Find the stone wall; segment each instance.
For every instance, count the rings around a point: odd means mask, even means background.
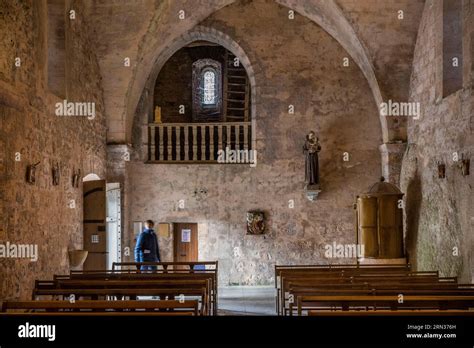
[[[93,172],[105,178],[105,121],[99,68],[94,49],[90,44],[90,33],[83,14],[82,1],[65,1],[65,10],[74,9],[75,19],[66,18],[66,26],[57,30],[65,30],[67,53],[66,62],[66,88],[68,101],[95,102],[95,118],[77,117],[59,117],[55,115],[55,104],[61,100],[47,90],[47,72],[46,1],[1,1],[0,39],[0,243],[38,244],[38,259],[35,263],[27,259],[0,258],[0,299],[30,299],[35,279],[50,279],[53,275],[69,271],[67,249],[82,249],[82,184],[77,188],[72,188],[72,171],[81,169],[82,176]],[[41,161],[37,169],[35,185],[27,184],[25,180],[26,166]],[[61,174],[59,185],[53,186],[52,167],[57,161]],[[15,66],[16,57],[21,58],[21,66]]]
[[[173,55],[166,63],[161,70],[156,81],[154,97],[154,105],[161,106],[162,118],[162,122],[192,122],[192,66],[195,61],[205,58],[209,58],[220,62],[224,68],[225,49],[217,46],[200,46],[198,47],[188,47],[180,50]],[[184,113],[179,112],[180,105],[184,105]]]
[[[410,92],[410,100],[421,103],[422,115],[419,120],[409,120],[408,137],[408,148],[404,157],[401,178],[401,188],[406,194],[406,239],[410,261],[419,270],[439,269],[443,276],[458,276],[462,282],[471,282],[473,278],[474,262],[473,252],[474,246],[473,219],[474,195],[474,176],[471,169],[470,176],[463,176],[455,156],[471,157],[474,152],[474,100],[472,92],[473,71],[474,9],[474,1],[464,1],[463,18],[463,65],[464,88],[443,99],[443,49],[442,44],[443,32],[442,1],[426,1],[423,18],[420,25],[415,53]],[[438,178],[437,162],[446,164],[446,179]]]
[[[220,284],[270,284],[273,279],[273,264],[351,262],[355,259],[328,259],[324,257],[324,245],[334,243],[355,243],[353,203],[357,194],[366,191],[370,185],[379,179],[381,164],[379,146],[382,141],[378,111],[366,79],[353,60],[348,67],[343,67],[343,58],[349,56],[334,39],[312,22],[298,15],[292,20],[288,19],[288,9],[269,1],[248,2],[243,1],[224,8],[215,13],[200,25],[214,28],[228,35],[240,45],[248,56],[256,73],[256,138],[258,161],[256,168],[244,165],[151,165],[135,159],[127,164],[126,192],[129,212],[127,225],[129,237],[132,222],[151,218],[158,222],[197,222],[199,226],[199,260],[219,260]],[[322,148],[320,156],[322,193],[316,202],[307,201],[304,192],[304,159],[302,148],[305,136],[310,129],[318,132]],[[267,213],[267,234],[263,236],[246,235],[246,211],[259,208]],[[172,261],[172,239],[159,237],[164,260]],[[143,121],[137,116],[135,128],[139,128]],[[343,162],[344,151],[349,154],[349,162]],[[295,114],[288,114],[290,104],[294,106]],[[193,193],[201,189],[207,190],[207,194]],[[179,200],[184,200],[184,210],[179,207]],[[135,148],[139,150],[141,144],[135,143]]]

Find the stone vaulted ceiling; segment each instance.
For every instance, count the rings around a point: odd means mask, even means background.
[[[143,89],[153,69],[153,65],[160,54],[177,38],[185,34],[216,11],[235,2],[235,0],[146,0],[134,1],[120,0],[108,1],[88,0],[87,5],[90,24],[93,28],[94,36],[103,82],[109,143],[125,143],[130,142],[133,118]],[[281,5],[293,9],[296,13],[307,17],[325,30],[337,40],[361,69],[368,81],[377,104],[386,99],[406,100],[408,96],[412,57],[425,0],[276,0]],[[384,143],[404,136],[404,121],[400,121],[395,125],[386,123],[385,119],[381,119]],[[178,16],[181,10],[185,11],[186,20],[180,20]],[[130,58],[130,66],[125,66],[124,62],[126,58]],[[403,11],[403,19],[398,19],[399,11]]]

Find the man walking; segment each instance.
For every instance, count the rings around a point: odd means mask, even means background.
[[[145,228],[140,234],[137,240],[135,248],[135,262],[160,262],[160,258],[158,242],[157,237],[153,228],[155,223],[151,220],[147,220],[145,223]],[[152,271],[156,271],[157,267],[153,265],[143,265],[140,269],[145,271],[149,270]]]

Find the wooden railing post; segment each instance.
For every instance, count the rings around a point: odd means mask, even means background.
[[[192,160],[195,161],[199,160],[198,159],[197,154],[198,145],[197,147],[197,126],[193,125],[192,127],[193,135],[193,156]]]
[[[180,143],[181,133],[181,127],[179,126],[175,128],[176,130],[176,161],[181,161],[181,147]]]
[[[155,145],[155,128],[156,127],[152,126],[150,128],[149,126],[150,134],[150,161],[154,161],[156,160],[155,153],[156,150]]]
[[[235,138],[235,148],[238,152],[240,149],[240,126],[241,125],[237,124],[234,126]]]
[[[173,126],[167,126],[168,139],[167,140],[167,159],[168,161],[172,161],[172,130]]]
[[[226,144],[226,148],[229,147],[227,148],[231,149],[231,128],[230,124],[227,124],[226,127],[226,137],[227,135]]]
[[[184,128],[184,159],[185,161],[189,160],[189,130],[188,125],[185,125]]]
[[[200,160],[203,161],[207,160],[206,159],[206,127],[205,125],[201,125],[200,127],[201,131],[201,156]]]
[[[158,126],[158,133],[159,137],[158,148],[158,160],[164,160],[164,156],[163,153],[164,153],[163,149],[164,143],[163,138],[163,126],[159,125],[161,126]]]
[[[248,142],[248,127],[247,125],[243,125],[243,135],[244,137],[243,142],[243,146],[244,150],[248,150],[249,149]]]
[[[221,124],[217,126],[218,128],[218,141],[217,146],[218,144],[218,151],[219,151],[223,149],[223,140],[222,135],[223,131],[223,127]]]
[[[214,125],[211,125],[209,128],[209,152],[210,152],[209,156],[209,160],[215,160],[215,152],[214,133]]]

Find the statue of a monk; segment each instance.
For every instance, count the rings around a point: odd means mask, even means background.
[[[318,139],[313,131],[310,131],[306,136],[306,140],[303,149],[306,157],[305,162],[305,182],[309,188],[311,185],[319,186],[320,181],[319,178],[319,161],[318,154],[321,149]]]

